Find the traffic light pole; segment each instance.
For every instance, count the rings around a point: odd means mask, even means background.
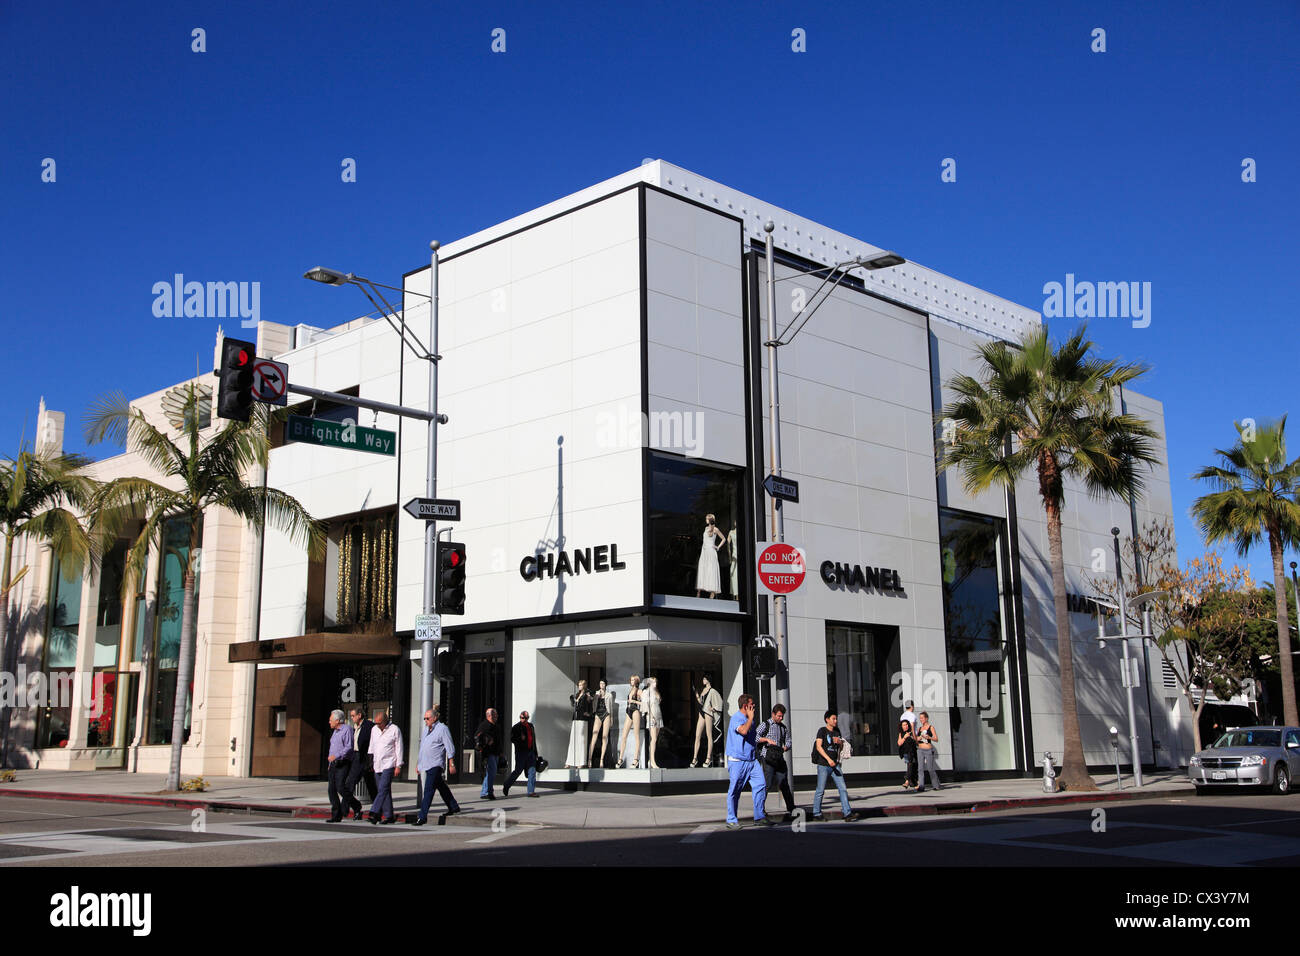
[[[769,375],[769,450],[771,473],[779,478],[782,473],[778,363],[778,338],[775,311],[775,293],[773,224],[769,221],[764,227],[766,233],[767,307]],[[790,696],[789,659],[786,612],[786,596],[773,594],[774,626],[777,650],[776,699],[786,710],[787,718],[793,722]],[[782,502],[774,496],[769,496],[772,541],[784,543],[784,530]]]
[[[438,311],[439,243],[433,240],[430,244],[431,254],[430,293],[430,350],[431,356],[428,405],[431,415],[428,426],[428,455],[426,484],[427,498],[437,498],[437,431],[439,423],[438,404],[438,369],[440,358],[438,351]],[[427,520],[426,524],[425,543],[424,613],[429,614],[437,613],[437,533],[436,520]],[[421,715],[433,707],[435,642],[423,640],[421,650]]]

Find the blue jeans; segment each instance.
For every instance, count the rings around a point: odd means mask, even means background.
[[[485,757],[485,769],[483,783],[480,795],[482,797],[487,797],[492,793],[493,785],[497,769],[498,761],[497,755],[492,754]]]
[[[536,769],[534,755],[530,752],[522,757],[508,777],[505,784],[507,788],[513,785],[520,775],[526,771],[527,775],[527,794],[534,794],[536,778]]]
[[[762,767],[756,759],[738,760],[728,757],[728,767],[730,782],[727,797],[727,823],[738,823],[737,810],[738,801],[747,781],[752,791],[754,820],[759,821],[765,817],[764,806],[766,795],[766,783]]]
[[[382,820],[394,819],[394,811],[391,793],[391,786],[395,771],[392,768],[376,773],[377,793],[370,810],[371,815],[378,815]]]
[[[424,776],[418,820],[422,823],[426,821],[435,791],[442,797],[449,811],[457,811],[459,807],[444,778],[445,768],[440,766],[424,772]]]
[[[845,779],[841,772],[835,772],[839,769],[821,765],[817,765],[818,780],[814,795],[813,810],[814,817],[821,815],[822,798],[828,777],[834,780],[838,790],[843,814],[847,815],[852,812]]]

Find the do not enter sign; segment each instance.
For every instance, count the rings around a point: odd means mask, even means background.
[[[768,542],[759,546],[757,567],[760,586],[767,592],[782,595],[792,593],[802,585],[806,575],[806,559],[801,549],[789,544]]]

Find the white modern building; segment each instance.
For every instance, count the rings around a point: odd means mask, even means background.
[[[778,321],[783,327],[821,283],[810,271],[881,251],[875,246],[659,160],[447,245],[440,250],[440,401],[439,496],[461,500],[463,517],[450,534],[468,550],[466,614],[444,621],[464,659],[439,687],[444,718],[462,741],[492,705],[508,726],[523,708],[533,713],[550,782],[669,786],[711,781],[723,769],[693,768],[697,692],[706,675],[723,694],[728,717],[743,690],[770,704],[773,688],[748,673],[747,650],[773,627],[753,570],[755,542],[768,539],[764,221],[775,222]],[[969,499],[954,477],[935,478],[935,415],[952,374],[971,369],[977,346],[991,337],[1014,339],[1041,320],[1036,312],[912,262],[878,272],[851,271],[780,355],[783,471],[800,484],[800,502],[785,505],[785,539],[803,548],[812,574],[788,602],[796,772],[809,773],[811,739],[829,706],[854,743],[849,773],[899,774],[893,736],[903,695],[928,711],[941,736],[941,767],[967,774],[1032,772],[1044,751],[1061,752],[1056,642],[1044,518],[1034,485]],[[425,491],[426,429],[418,423],[321,401],[296,410],[349,427],[397,432],[393,455],[276,439],[267,479],[331,523],[330,553],[318,564],[273,531],[265,539],[257,644],[232,647],[231,660],[257,666],[251,773],[306,777],[321,773],[324,723],[330,708],[354,702],[391,707],[410,739],[418,733],[419,649],[411,639],[414,616],[423,609],[423,525],[400,507]],[[403,349],[389,324],[375,319],[332,330],[263,326],[260,351],[288,362],[292,383],[425,408],[429,364]],[[1086,595],[1097,549],[1109,556],[1112,526],[1130,530],[1172,512],[1167,467],[1153,469],[1141,500],[1096,502],[1070,487],[1064,526],[1069,591]],[[1097,649],[1093,617],[1072,612],[1080,715],[1089,764],[1112,765],[1109,726],[1127,723],[1118,651]],[[1144,762],[1177,767],[1190,751],[1190,717],[1151,653],[1137,698]],[[576,682],[604,680],[616,697],[604,767],[565,771]],[[663,722],[653,757],[659,769],[615,767],[632,676],[656,679]],[[404,275],[403,318],[422,337],[428,336],[428,265]],[[1125,401],[1164,434],[1160,402],[1128,392]]]

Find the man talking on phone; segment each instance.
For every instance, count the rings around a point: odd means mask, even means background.
[[[755,749],[755,705],[752,695],[742,694],[738,700],[738,711],[730,720],[727,736],[726,751],[730,783],[727,799],[727,812],[726,827],[733,830],[742,828],[737,816],[737,806],[740,795],[747,781],[752,791],[754,820],[757,825],[776,826],[775,822],[766,818],[764,810],[766,786],[763,770],[756,758]]]

